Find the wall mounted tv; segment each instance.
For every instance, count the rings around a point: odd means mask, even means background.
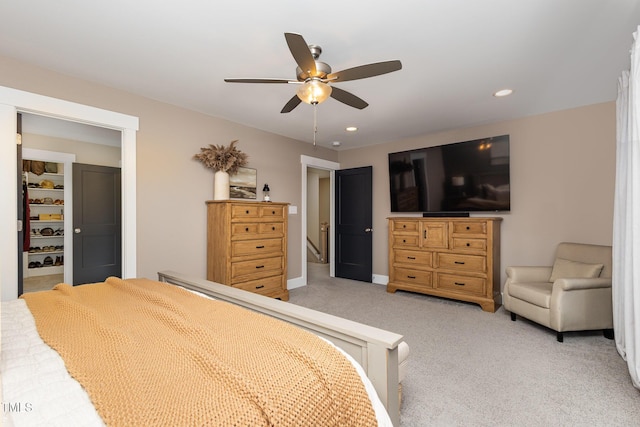
[[[510,162],[509,135],[499,136],[393,153],[388,154],[391,207],[391,212],[421,212],[425,214],[441,215],[482,211],[510,211]]]

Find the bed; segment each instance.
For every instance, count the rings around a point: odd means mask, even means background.
[[[138,425],[144,412],[159,418],[151,424],[190,424],[190,418],[167,418],[176,413],[182,416],[205,416],[210,425],[255,425],[255,416],[272,425],[292,424],[288,415],[297,420],[336,420],[339,424],[339,414],[351,414],[360,424],[399,425],[398,346],[403,336],[196,278],[169,271],[159,273],[159,281],[108,279],[104,286],[158,301],[151,309],[132,299],[128,312],[108,312],[105,316],[118,325],[116,329],[94,321],[94,307],[113,307],[128,304],[106,304],[111,294],[100,294],[92,297],[97,302],[87,311],[91,315],[71,333],[70,319],[77,319],[84,309],[75,307],[78,291],[87,295],[93,284],[75,288],[65,284],[46,297],[56,297],[57,308],[67,304],[74,307],[66,315],[42,307],[55,305],[40,295],[2,303],[2,382],[3,382],[3,425],[102,425],[105,418],[112,425],[127,424],[104,410],[109,399],[125,406],[115,411],[115,416],[123,416],[123,412],[136,414],[131,419]],[[129,312],[149,312],[175,329],[193,334],[184,342],[172,336],[165,341],[139,319],[128,320]],[[145,331],[136,343],[148,342],[149,348],[136,346],[133,356],[119,346],[130,337],[119,332],[120,325],[135,324],[134,330]],[[172,381],[172,366],[190,366],[188,362],[173,363],[173,348],[187,349],[199,376],[194,377],[187,368]],[[175,396],[185,394],[185,388],[172,389],[174,384],[188,383],[188,393],[201,386],[206,390],[221,389],[221,395],[190,398],[185,403]],[[218,340],[214,350],[216,358],[233,364],[211,362],[190,345],[201,338],[204,343]],[[249,378],[243,370],[248,363],[262,365],[268,374],[254,374],[263,382]],[[254,329],[284,330],[286,338],[254,336]],[[209,337],[203,319],[218,318],[215,328],[220,337]],[[64,340],[79,341],[96,355],[89,357]],[[188,316],[196,324],[182,324],[183,315],[173,306],[189,307]],[[94,337],[116,336],[116,345]],[[271,345],[285,345],[282,354],[273,352]],[[268,347],[270,356],[261,358],[259,348]],[[300,365],[308,365],[310,359],[313,375],[307,374]],[[264,327],[258,328],[249,322],[257,316]],[[110,378],[124,378],[106,386]],[[150,381],[146,371],[157,371]],[[238,403],[248,398],[248,409]],[[145,397],[147,390],[162,390]],[[53,324],[48,332],[40,324]],[[345,408],[346,401],[360,402]],[[55,351],[43,341],[40,335],[58,351]],[[342,392],[354,399],[340,398]],[[293,347],[299,341],[307,347]],[[322,338],[318,338],[299,329],[301,328]],[[222,414],[211,414],[211,407]],[[211,374],[202,376],[201,369]],[[371,422],[371,409],[376,422]],[[309,385],[301,385],[309,377]]]

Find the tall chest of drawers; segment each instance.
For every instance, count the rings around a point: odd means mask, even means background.
[[[289,297],[287,286],[287,203],[267,202],[250,202],[230,200],[207,202],[208,225],[207,230],[207,279],[216,282],[286,301]]]
[[[404,290],[470,302],[479,304],[484,311],[495,312],[501,304],[500,283],[500,218],[419,218],[389,217],[389,282],[386,290],[392,293],[398,290]]]

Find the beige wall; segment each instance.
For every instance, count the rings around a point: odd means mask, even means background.
[[[137,137],[137,256],[138,276],[155,278],[157,270],[170,269],[204,277],[206,273],[206,226],[205,201],[213,198],[213,173],[191,158],[200,148],[209,144],[228,144],[231,140],[239,139],[238,147],[249,155],[249,167],[257,169],[258,188],[268,181],[273,201],[287,201],[301,209],[301,155],[336,161],[337,152],[319,147],[314,149],[311,145],[128,93],[56,73],[0,56],[0,85],[75,102],[139,117],[140,127]],[[289,279],[301,276],[302,243],[300,209],[297,215],[289,216]]]
[[[559,241],[568,241],[612,245],[613,197],[615,173],[616,132],[615,127],[615,103],[611,102],[483,126],[401,140],[370,147],[339,152],[339,161],[342,168],[373,165],[373,215],[374,241],[373,266],[374,274],[388,275],[387,252],[387,218],[390,214],[387,154],[391,152],[506,134],[510,134],[511,212],[504,214],[491,213],[487,215],[502,217],[501,260],[502,284],[506,265],[551,265],[553,258],[552,250]]]
[[[86,142],[41,135],[28,133],[23,133],[22,138],[23,148],[39,149],[72,154],[76,154],[76,163],[80,163],[113,167],[120,167],[121,149],[116,147]]]

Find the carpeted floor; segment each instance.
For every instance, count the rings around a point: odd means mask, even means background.
[[[290,302],[402,334],[411,349],[409,371],[403,385],[404,392],[401,413],[401,426],[640,426],[640,391],[632,386],[626,364],[616,351],[614,341],[604,338],[601,332],[565,333],[564,343],[557,343],[554,332],[521,318],[514,323],[502,307],[495,313],[484,312],[476,305],[401,291],[390,295],[384,286],[342,279],[329,279],[328,264],[309,263],[308,286],[290,290]]]

